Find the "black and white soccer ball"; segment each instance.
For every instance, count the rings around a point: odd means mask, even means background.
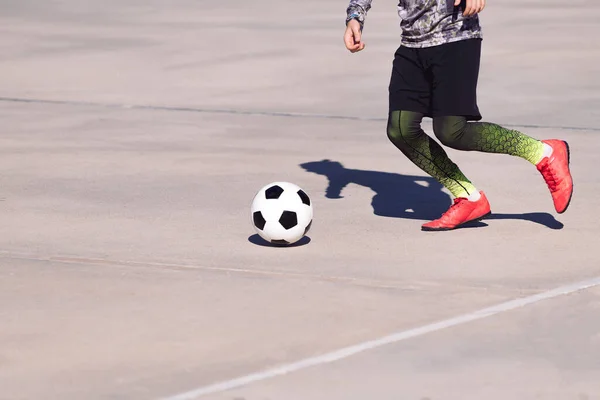
[[[297,242],[305,236],[311,228],[313,216],[313,208],[310,197],[301,188],[294,184],[286,182],[274,182],[260,189],[253,200],[251,208],[251,220],[256,231],[262,238],[271,243],[281,245],[289,245]]]

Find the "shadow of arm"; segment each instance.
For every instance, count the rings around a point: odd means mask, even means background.
[[[341,177],[337,177],[337,178],[329,180],[329,184],[325,192],[325,197],[331,199],[340,199],[344,197],[340,195],[342,191],[350,182],[350,181]]]

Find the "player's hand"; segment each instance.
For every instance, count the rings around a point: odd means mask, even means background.
[[[365,44],[362,40],[361,29],[360,24],[357,20],[353,19],[348,22],[346,30],[344,36],[344,40],[346,47],[350,52],[355,53],[360,51],[365,48]]]
[[[486,0],[466,0],[466,5],[464,10],[463,11],[463,16],[471,16],[480,13],[484,9],[486,4]],[[461,0],[455,0],[455,6],[459,6],[461,4]]]

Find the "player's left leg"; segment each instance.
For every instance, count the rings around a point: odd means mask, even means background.
[[[548,140],[540,141],[530,137],[516,130],[507,129],[496,124],[484,122],[467,122],[466,117],[445,116],[434,118],[434,131],[439,140],[445,145],[458,150],[505,154],[520,157],[535,165],[544,178],[551,192],[555,208],[558,213],[564,213],[569,206],[573,190],[573,184],[569,166],[569,149],[567,143],[561,140]]]
[[[551,140],[539,141],[515,130],[507,129],[495,124],[484,122],[472,122],[481,120],[476,98],[477,84],[480,63],[481,39],[472,39],[447,44],[427,49],[427,57],[433,79],[432,108],[435,135],[447,146],[460,150],[507,154],[524,158],[536,166],[543,176],[551,192],[556,211],[562,214],[570,204],[573,186],[569,166],[569,149],[567,143],[561,140]]]

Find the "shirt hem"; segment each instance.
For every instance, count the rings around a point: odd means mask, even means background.
[[[435,36],[426,40],[420,41],[409,41],[403,36],[401,40],[401,45],[405,47],[414,48],[421,48],[432,47],[464,40],[475,39],[483,39],[483,36],[481,32],[477,32],[472,34],[448,38],[441,36]]]

